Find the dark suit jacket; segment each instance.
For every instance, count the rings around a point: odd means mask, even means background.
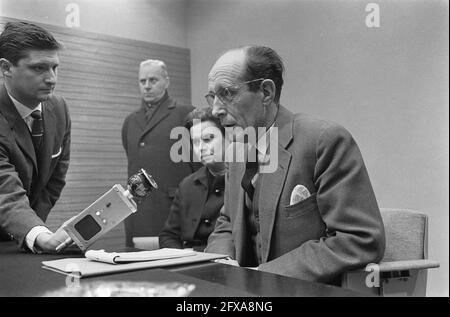
[[[311,281],[330,282],[338,278],[341,273],[381,259],[384,253],[385,241],[383,224],[373,190],[360,152],[351,135],[339,125],[300,114],[294,115],[281,105],[274,125],[278,128],[278,168],[274,173],[260,174],[259,217],[262,261],[258,269]],[[248,229],[245,225],[244,206],[244,192],[240,184],[245,168],[243,163],[230,164],[223,209],[217,221],[215,230],[210,236],[206,252],[211,252],[228,254],[237,260],[241,266],[246,266],[249,261],[247,256],[248,240]],[[290,207],[290,198],[293,188],[298,184],[304,185],[312,195],[308,198]]]
[[[215,188],[211,188],[207,178],[212,177],[204,166],[199,170],[185,178],[180,184],[173,201],[168,218],[162,231],[159,236],[159,247],[175,248],[192,247],[201,251],[205,248],[208,236],[212,232],[220,210],[223,205],[224,185],[222,176],[222,183],[216,184]]]
[[[158,236],[163,227],[168,215],[171,203],[180,182],[185,177],[195,171],[189,162],[173,162],[170,157],[170,149],[177,140],[170,139],[170,133],[173,128],[178,126],[183,127],[185,118],[194,108],[190,106],[179,105],[170,97],[161,104],[147,124],[146,119],[144,105],[138,111],[131,114],[125,119],[122,129],[122,142],[128,158],[128,176],[135,175],[142,167],[153,176],[158,185],[158,190],[152,192],[150,196],[138,203],[138,211],[130,216],[125,220],[126,242],[128,246],[132,245],[132,236]]]
[[[0,89],[0,235],[4,238],[15,238],[21,246],[26,235],[34,226],[43,225],[51,209],[58,199],[65,184],[65,179],[70,157],[70,137],[71,121],[65,101],[61,98],[54,96],[42,103],[44,126],[44,140],[40,159],[37,161],[30,132],[25,122],[20,116],[16,108],[9,97],[3,85]]]

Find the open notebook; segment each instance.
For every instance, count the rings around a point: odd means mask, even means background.
[[[117,273],[137,270],[187,264],[207,261],[228,257],[225,255],[199,252],[183,249],[171,249],[167,248],[158,250],[148,251],[113,253],[109,253],[102,250],[98,251],[93,250],[87,251],[84,258],[68,258],[50,261],[43,261],[41,266],[45,269],[51,270],[62,274],[79,276],[80,278],[101,275]]]

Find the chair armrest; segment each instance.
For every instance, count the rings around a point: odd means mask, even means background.
[[[380,272],[403,271],[408,270],[412,270],[427,269],[436,268],[440,267],[440,263],[436,261],[427,259],[422,259],[418,260],[406,260],[400,261],[384,262],[376,263],[378,266]],[[365,268],[356,269],[346,273],[351,273],[366,272]],[[370,265],[367,266],[370,267]]]
[[[402,261],[384,262],[380,262],[379,265],[380,272],[398,271],[411,270],[429,269],[433,268],[437,268],[440,266],[439,262],[433,260],[425,259],[419,260],[406,260]]]
[[[370,264],[363,268],[346,272],[342,276],[342,287],[366,293],[385,296],[426,296],[427,269],[436,268],[440,266],[439,262],[422,258],[421,260],[408,260],[376,263]]]

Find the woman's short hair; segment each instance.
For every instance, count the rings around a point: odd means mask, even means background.
[[[223,135],[225,134],[225,130],[223,126],[220,124],[220,120],[214,116],[213,116],[211,108],[197,108],[193,110],[187,115],[185,122],[185,127],[189,130],[191,129],[194,124],[194,120],[199,120],[200,122],[204,122],[208,121],[212,122],[219,128]]]

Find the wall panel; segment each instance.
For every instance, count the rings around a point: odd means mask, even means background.
[[[60,199],[48,219],[48,225],[53,230],[59,227],[63,222],[82,210],[116,183],[124,185],[126,181],[126,158],[121,143],[121,127],[124,119],[131,112],[139,108],[140,102],[137,75],[140,61],[150,58],[165,60],[172,83],[168,92],[181,103],[190,104],[190,55],[187,49],[115,37],[37,23],[50,31],[65,47],[60,53],[60,64],[56,93],[66,99],[70,109],[72,121],[72,135],[71,160],[67,178],[67,184]],[[123,225],[120,225],[106,236],[97,246],[107,246],[119,241],[124,241]],[[6,22],[17,20],[0,16],[0,31]]]

